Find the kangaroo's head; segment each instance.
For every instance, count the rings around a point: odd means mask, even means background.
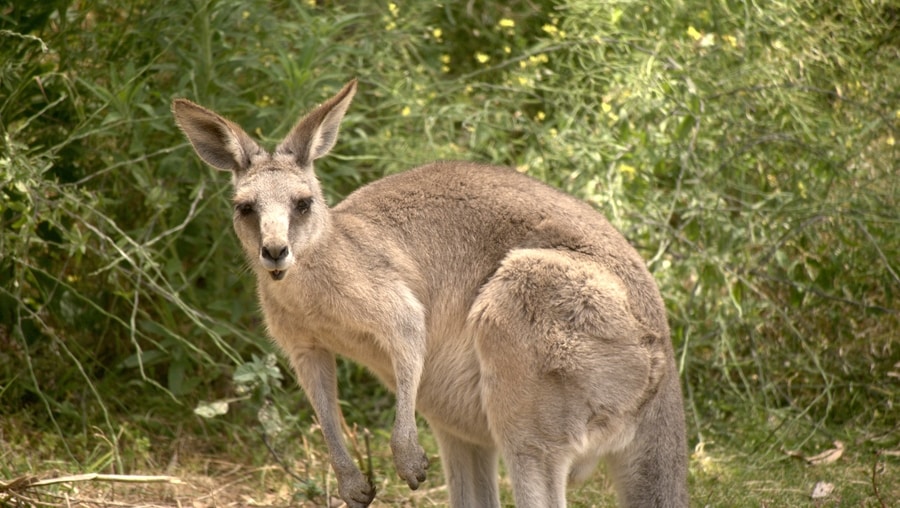
[[[176,99],[172,106],[176,121],[202,159],[215,168],[232,172],[234,189],[234,227],[246,254],[253,265],[266,271],[275,280],[281,280],[299,256],[316,244],[329,227],[329,212],[313,169],[313,161],[327,154],[335,143],[341,121],[356,91],[356,80],[347,84],[335,95],[301,119],[272,153],[265,151],[236,124],[211,111],[184,99]]]

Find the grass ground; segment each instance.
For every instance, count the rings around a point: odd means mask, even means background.
[[[122,477],[70,478],[74,475],[112,469],[98,466],[113,463],[114,450],[106,438],[72,440],[70,448],[77,453],[91,445],[90,455],[95,463],[84,466],[65,458],[64,443],[54,434],[22,434],[20,428],[28,423],[13,418],[4,420],[0,445],[0,506],[119,507],[222,507],[341,506],[318,429],[308,420],[265,443],[260,430],[224,426],[199,430],[187,422],[163,441],[154,437],[129,437],[125,423],[117,453],[129,472]],[[900,449],[896,429],[872,424],[865,428],[851,425],[833,434],[822,428],[817,431],[841,442],[841,450],[821,439],[811,438],[797,448],[788,449],[774,436],[790,422],[758,421],[751,415],[743,415],[725,425],[721,423],[704,428],[705,442],[693,445],[689,481],[693,507],[893,507],[900,501]],[[446,506],[447,499],[435,443],[424,425],[420,437],[431,459],[428,481],[414,493],[394,476],[386,429],[372,428],[367,441],[359,427],[349,432],[364,471],[371,465],[378,493],[374,506],[402,506],[429,507]],[[576,507],[615,506],[614,494],[601,466],[589,482],[569,488],[569,505]],[[501,483],[503,505],[512,506],[510,486],[503,476]],[[29,485],[36,481],[56,480],[60,483]]]

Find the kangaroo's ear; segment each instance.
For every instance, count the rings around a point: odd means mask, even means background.
[[[205,162],[218,169],[230,171],[237,173],[245,171],[250,165],[251,156],[261,151],[258,145],[236,124],[186,99],[174,99],[172,108],[177,124],[192,144],[196,152]]]
[[[298,122],[276,149],[276,153],[293,155],[298,164],[302,167],[306,167],[315,160],[327,154],[335,144],[340,124],[355,94],[358,82],[354,79],[344,86],[339,92],[309,113]]]

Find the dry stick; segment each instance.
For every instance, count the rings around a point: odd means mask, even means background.
[[[26,488],[38,479],[32,476],[27,475],[10,480],[12,481],[6,482],[0,481],[0,493],[11,491],[22,490]]]
[[[59,477],[30,483],[26,488],[38,487],[62,483],[92,481],[122,482],[127,483],[164,483],[179,484],[183,483],[179,478],[171,476],[124,475],[118,474],[110,474],[88,473],[83,474]]]
[[[886,508],[887,506],[885,502],[882,498],[880,493],[878,489],[877,478],[877,467],[881,454],[881,450],[877,450],[875,453],[875,459],[873,463],[872,470],[872,474],[871,481],[875,496],[882,508]]]
[[[61,483],[84,482],[92,481],[138,483],[173,483],[177,484],[182,483],[180,478],[173,476],[158,476],[115,474],[89,473],[65,476],[61,476],[44,480],[39,480],[31,476],[24,476],[7,483],[0,482],[0,492],[24,490],[34,487],[44,487]]]
[[[44,501],[40,499],[32,498],[20,492],[11,491],[3,496],[0,496],[0,501],[5,503],[1,505],[6,507],[5,501],[12,499],[17,503],[11,506],[20,506],[18,505],[36,507],[40,506],[52,508],[59,507],[61,505]],[[7,495],[10,497],[3,497]]]
[[[63,506],[60,504],[49,503],[27,497],[22,491],[29,489],[65,483],[92,481],[121,482],[130,483],[159,483],[182,484],[180,478],[169,476],[126,475],[112,474],[88,473],[84,474],[65,476],[32,482],[33,477],[23,477],[24,481],[15,480],[8,484],[0,484],[0,491],[7,491],[10,496],[18,500],[23,501],[32,506],[45,506],[50,507]],[[65,499],[66,506],[70,506],[70,500],[66,494]],[[104,505],[110,505],[105,500]]]

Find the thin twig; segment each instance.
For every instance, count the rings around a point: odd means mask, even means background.
[[[887,506],[879,491],[877,481],[877,468],[881,454],[881,450],[875,451],[875,459],[873,462],[872,470],[871,481],[875,496],[882,508],[886,508]]]
[[[309,484],[309,478],[304,478],[295,473],[280,456],[271,445],[269,442],[267,434],[264,429],[260,433],[263,442],[270,454],[283,470],[290,476],[302,484]]]
[[[168,147],[151,152],[135,158],[121,161],[110,165],[105,168],[92,173],[79,180],[67,185],[76,188],[102,175],[116,170],[121,167],[133,166],[135,164],[147,161],[157,156],[167,154],[181,149],[190,144],[186,142],[173,147]]]
[[[892,267],[888,258],[881,249],[878,244],[878,243],[868,230],[865,224],[860,219],[854,219],[854,221],[864,234],[875,249],[885,266],[887,270],[892,276],[896,283],[900,284],[900,277]]]
[[[372,456],[370,448],[370,439],[371,433],[368,428],[364,428],[363,432],[367,461],[367,469],[366,474],[369,481],[370,485],[375,485],[374,481],[373,464]]]
[[[200,188],[196,193],[196,197],[192,202],[185,218],[180,224],[161,233],[152,239],[143,243],[143,247],[148,247],[165,237],[184,230],[189,224],[195,216],[198,203],[203,199],[206,183],[206,179],[200,182]]]

